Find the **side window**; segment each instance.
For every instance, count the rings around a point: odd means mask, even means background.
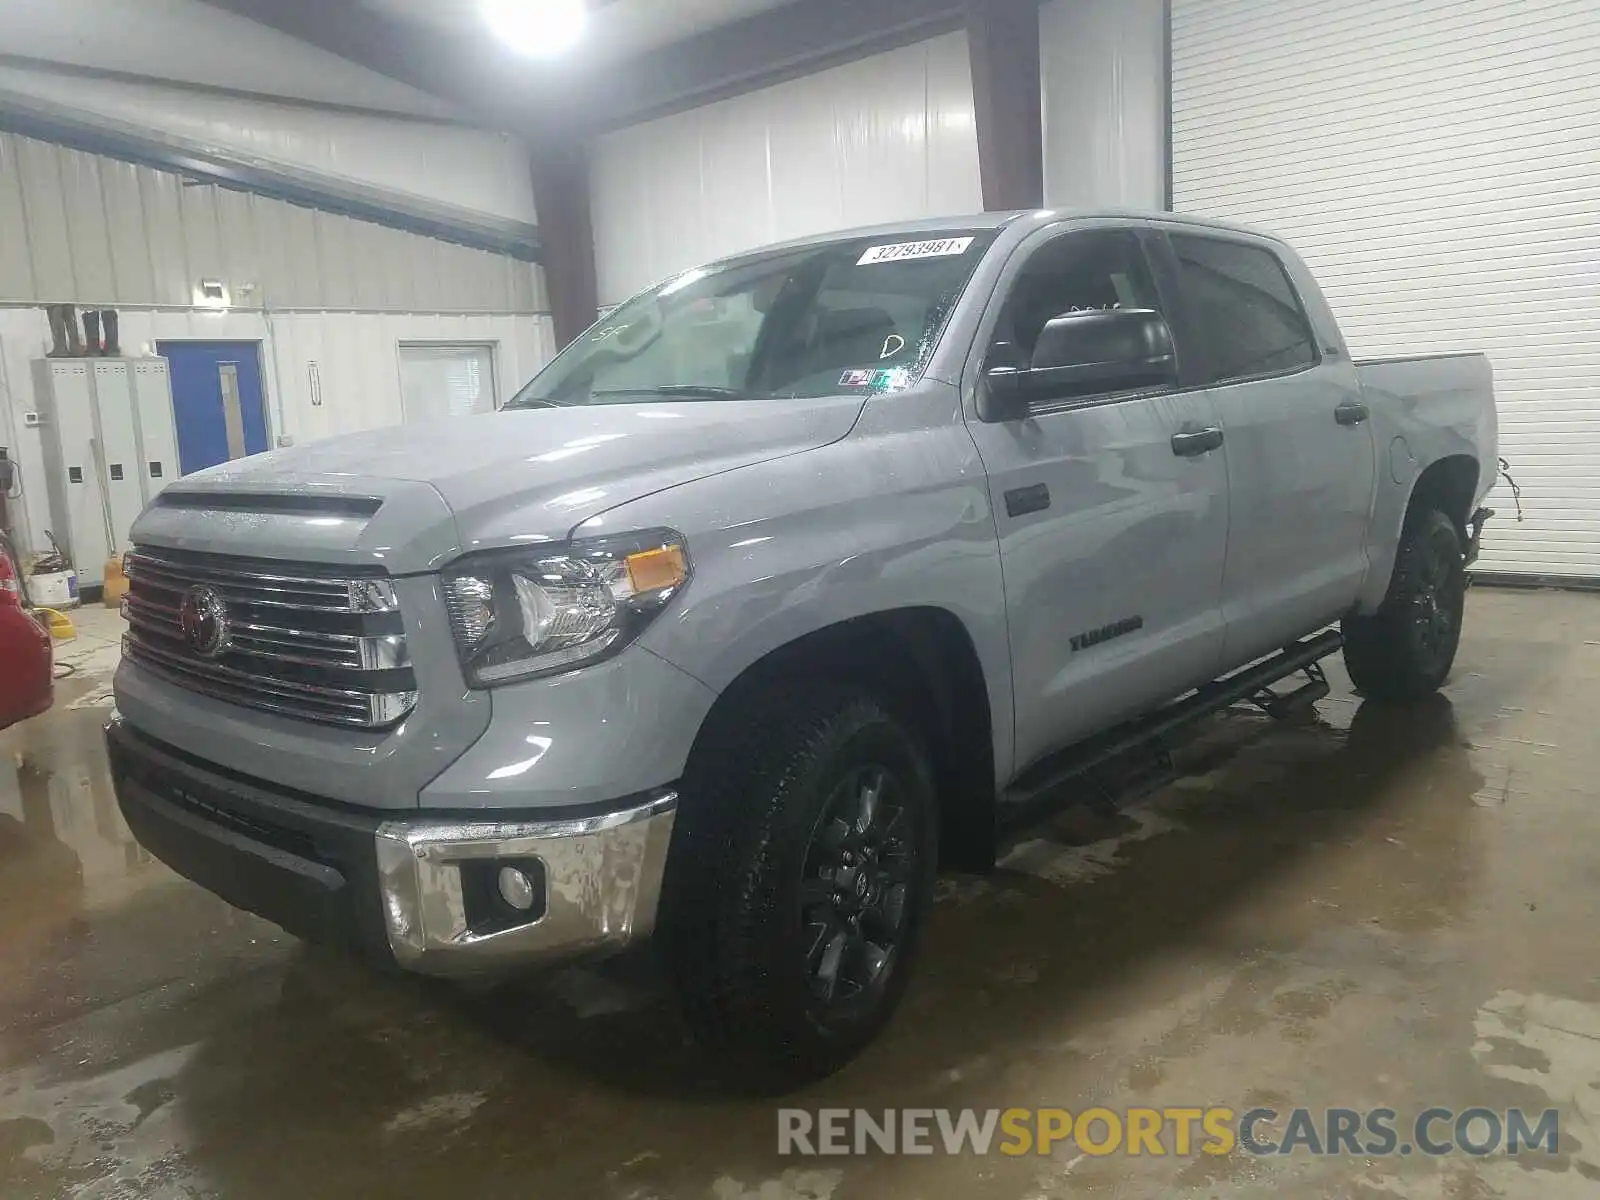
[[[1051,319],[1073,311],[1146,308],[1160,311],[1156,289],[1137,237],[1127,231],[1069,233],[1035,251],[1013,284],[995,332],[991,359],[1002,356],[1012,359],[1011,366],[1028,367],[1041,330]]]
[[[1313,366],[1318,359],[1311,325],[1277,256],[1262,247],[1202,237],[1173,235],[1169,238],[1180,265],[1181,283],[1189,309],[1210,351],[1216,381],[1287,372]]]

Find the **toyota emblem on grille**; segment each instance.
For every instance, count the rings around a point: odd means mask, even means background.
[[[225,602],[215,589],[204,585],[190,587],[185,594],[179,609],[179,621],[183,637],[189,648],[198,656],[208,659],[214,659],[228,648],[230,636]]]

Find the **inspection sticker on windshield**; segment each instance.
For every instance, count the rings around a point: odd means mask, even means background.
[[[976,240],[972,236],[958,238],[940,239],[875,246],[867,249],[856,265],[865,265],[963,255]]]

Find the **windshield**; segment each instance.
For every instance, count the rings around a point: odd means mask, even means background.
[[[766,254],[687,272],[619,307],[565,350],[509,403],[508,408],[647,402],[651,400],[774,399],[899,390],[920,378],[951,308],[997,233],[992,229],[949,234],[849,240]]]

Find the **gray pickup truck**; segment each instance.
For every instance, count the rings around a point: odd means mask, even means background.
[[[139,840],[183,875],[293,932],[428,974],[476,973],[615,950],[654,934],[696,1036],[750,1077],[780,1088],[836,1069],[875,1035],[901,998],[938,867],[987,868],[1007,827],[1073,795],[1075,776],[1159,748],[1191,719],[1249,699],[1281,715],[1326,694],[1317,662],[1342,648],[1353,680],[1374,701],[1422,696],[1445,681],[1460,635],[1465,585],[1497,459],[1490,367],[1479,354],[1354,363],[1312,275],[1282,241],[1233,226],[1162,215],[1031,213],[981,216],[827,235],[694,269],[627,302],[568,348],[496,415],[387,429],[270,453],[188,477],[165,491],[134,527],[127,636],[108,741],[121,806]]]

